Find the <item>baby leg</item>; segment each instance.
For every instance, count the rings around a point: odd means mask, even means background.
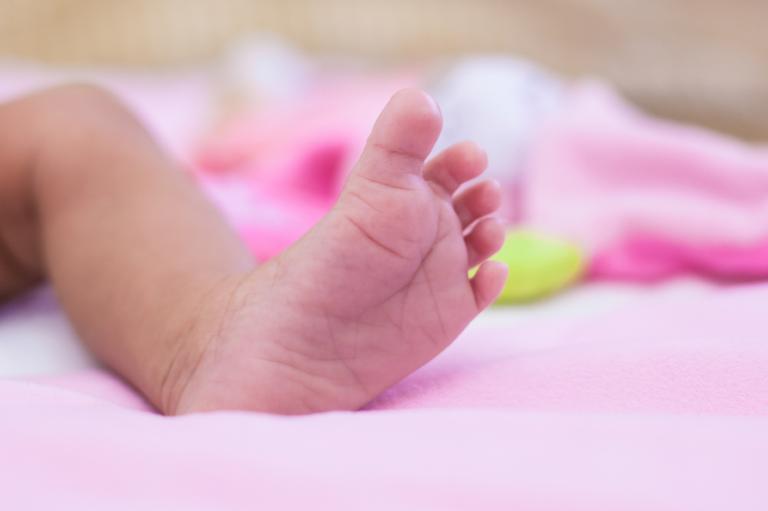
[[[256,268],[246,249],[187,177],[172,165],[134,118],[110,95],[87,86],[69,86],[34,95],[0,107],[0,238],[2,245],[0,287],[7,294],[49,277],[70,319],[91,351],[134,385],[165,414],[222,409],[240,409],[285,413],[356,409],[442,351],[499,292],[505,279],[505,268],[485,260],[502,244],[503,227],[489,215],[499,207],[499,185],[481,181],[456,195],[457,187],[483,172],[486,158],[474,144],[459,144],[425,162],[442,127],[438,109],[425,94],[410,89],[396,95],[382,113],[335,207],[311,232],[279,256]],[[481,265],[472,280],[467,275],[469,267]]]
[[[194,183],[169,160],[137,121],[116,99],[102,90],[86,85],[69,85],[35,94],[0,106],[0,294],[6,297],[49,277],[62,304],[86,345],[101,359],[123,375],[159,407],[163,408],[162,386],[179,351],[183,351],[181,340],[206,323],[203,318],[227,300],[205,301],[201,298],[229,279],[243,274],[254,266],[249,253],[197,189]]]

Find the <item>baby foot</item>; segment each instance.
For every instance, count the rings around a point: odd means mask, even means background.
[[[282,254],[243,276],[224,280],[209,300],[216,302],[213,327],[184,349],[173,365],[164,389],[164,412],[177,413],[227,409],[251,410],[290,414],[357,409],[437,355],[452,342],[470,321],[496,298],[505,281],[506,267],[486,259],[503,243],[503,227],[497,220],[489,217],[500,205],[500,190],[495,182],[481,181],[456,194],[459,185],[479,175],[486,166],[485,156],[474,144],[464,143],[451,147],[424,164],[442,127],[439,111],[433,101],[421,91],[404,90],[394,96],[377,121],[363,153],[334,208],[316,227]],[[481,264],[473,279],[468,278],[468,268]]]

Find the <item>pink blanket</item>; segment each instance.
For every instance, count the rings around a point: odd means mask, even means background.
[[[105,372],[92,372],[50,382],[0,381],[0,485],[6,509],[362,509],[681,510],[765,510],[768,500],[768,348],[763,331],[768,285],[716,289],[696,284],[674,292],[660,290],[625,305],[612,304],[603,311],[535,317],[519,324],[498,313],[473,326],[443,355],[389,391],[365,411],[293,418],[243,413],[222,413],[174,418],[157,416],[127,387]]]

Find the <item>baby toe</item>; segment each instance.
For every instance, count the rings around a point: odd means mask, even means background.
[[[424,178],[434,184],[448,196],[452,196],[459,186],[467,181],[476,177],[484,171],[487,165],[487,155],[475,142],[462,142],[447,148],[426,163],[423,174]]]
[[[504,241],[504,228],[500,220],[490,217],[479,221],[464,238],[466,243],[468,259],[468,266],[471,268],[481,263],[500,249]]]
[[[502,198],[501,188],[498,182],[494,180],[486,180],[475,184],[458,194],[453,201],[453,206],[463,228],[465,228],[480,218],[493,213],[500,207]]]

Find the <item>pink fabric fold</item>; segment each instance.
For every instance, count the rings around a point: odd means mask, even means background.
[[[526,220],[531,226],[565,237],[582,245],[592,255],[591,274],[598,277],[649,280],[689,272],[725,279],[748,279],[768,277],[768,148],[748,145],[701,129],[653,119],[632,109],[609,89],[597,84],[587,84],[575,89],[562,108],[545,125],[531,151],[525,191]]]

